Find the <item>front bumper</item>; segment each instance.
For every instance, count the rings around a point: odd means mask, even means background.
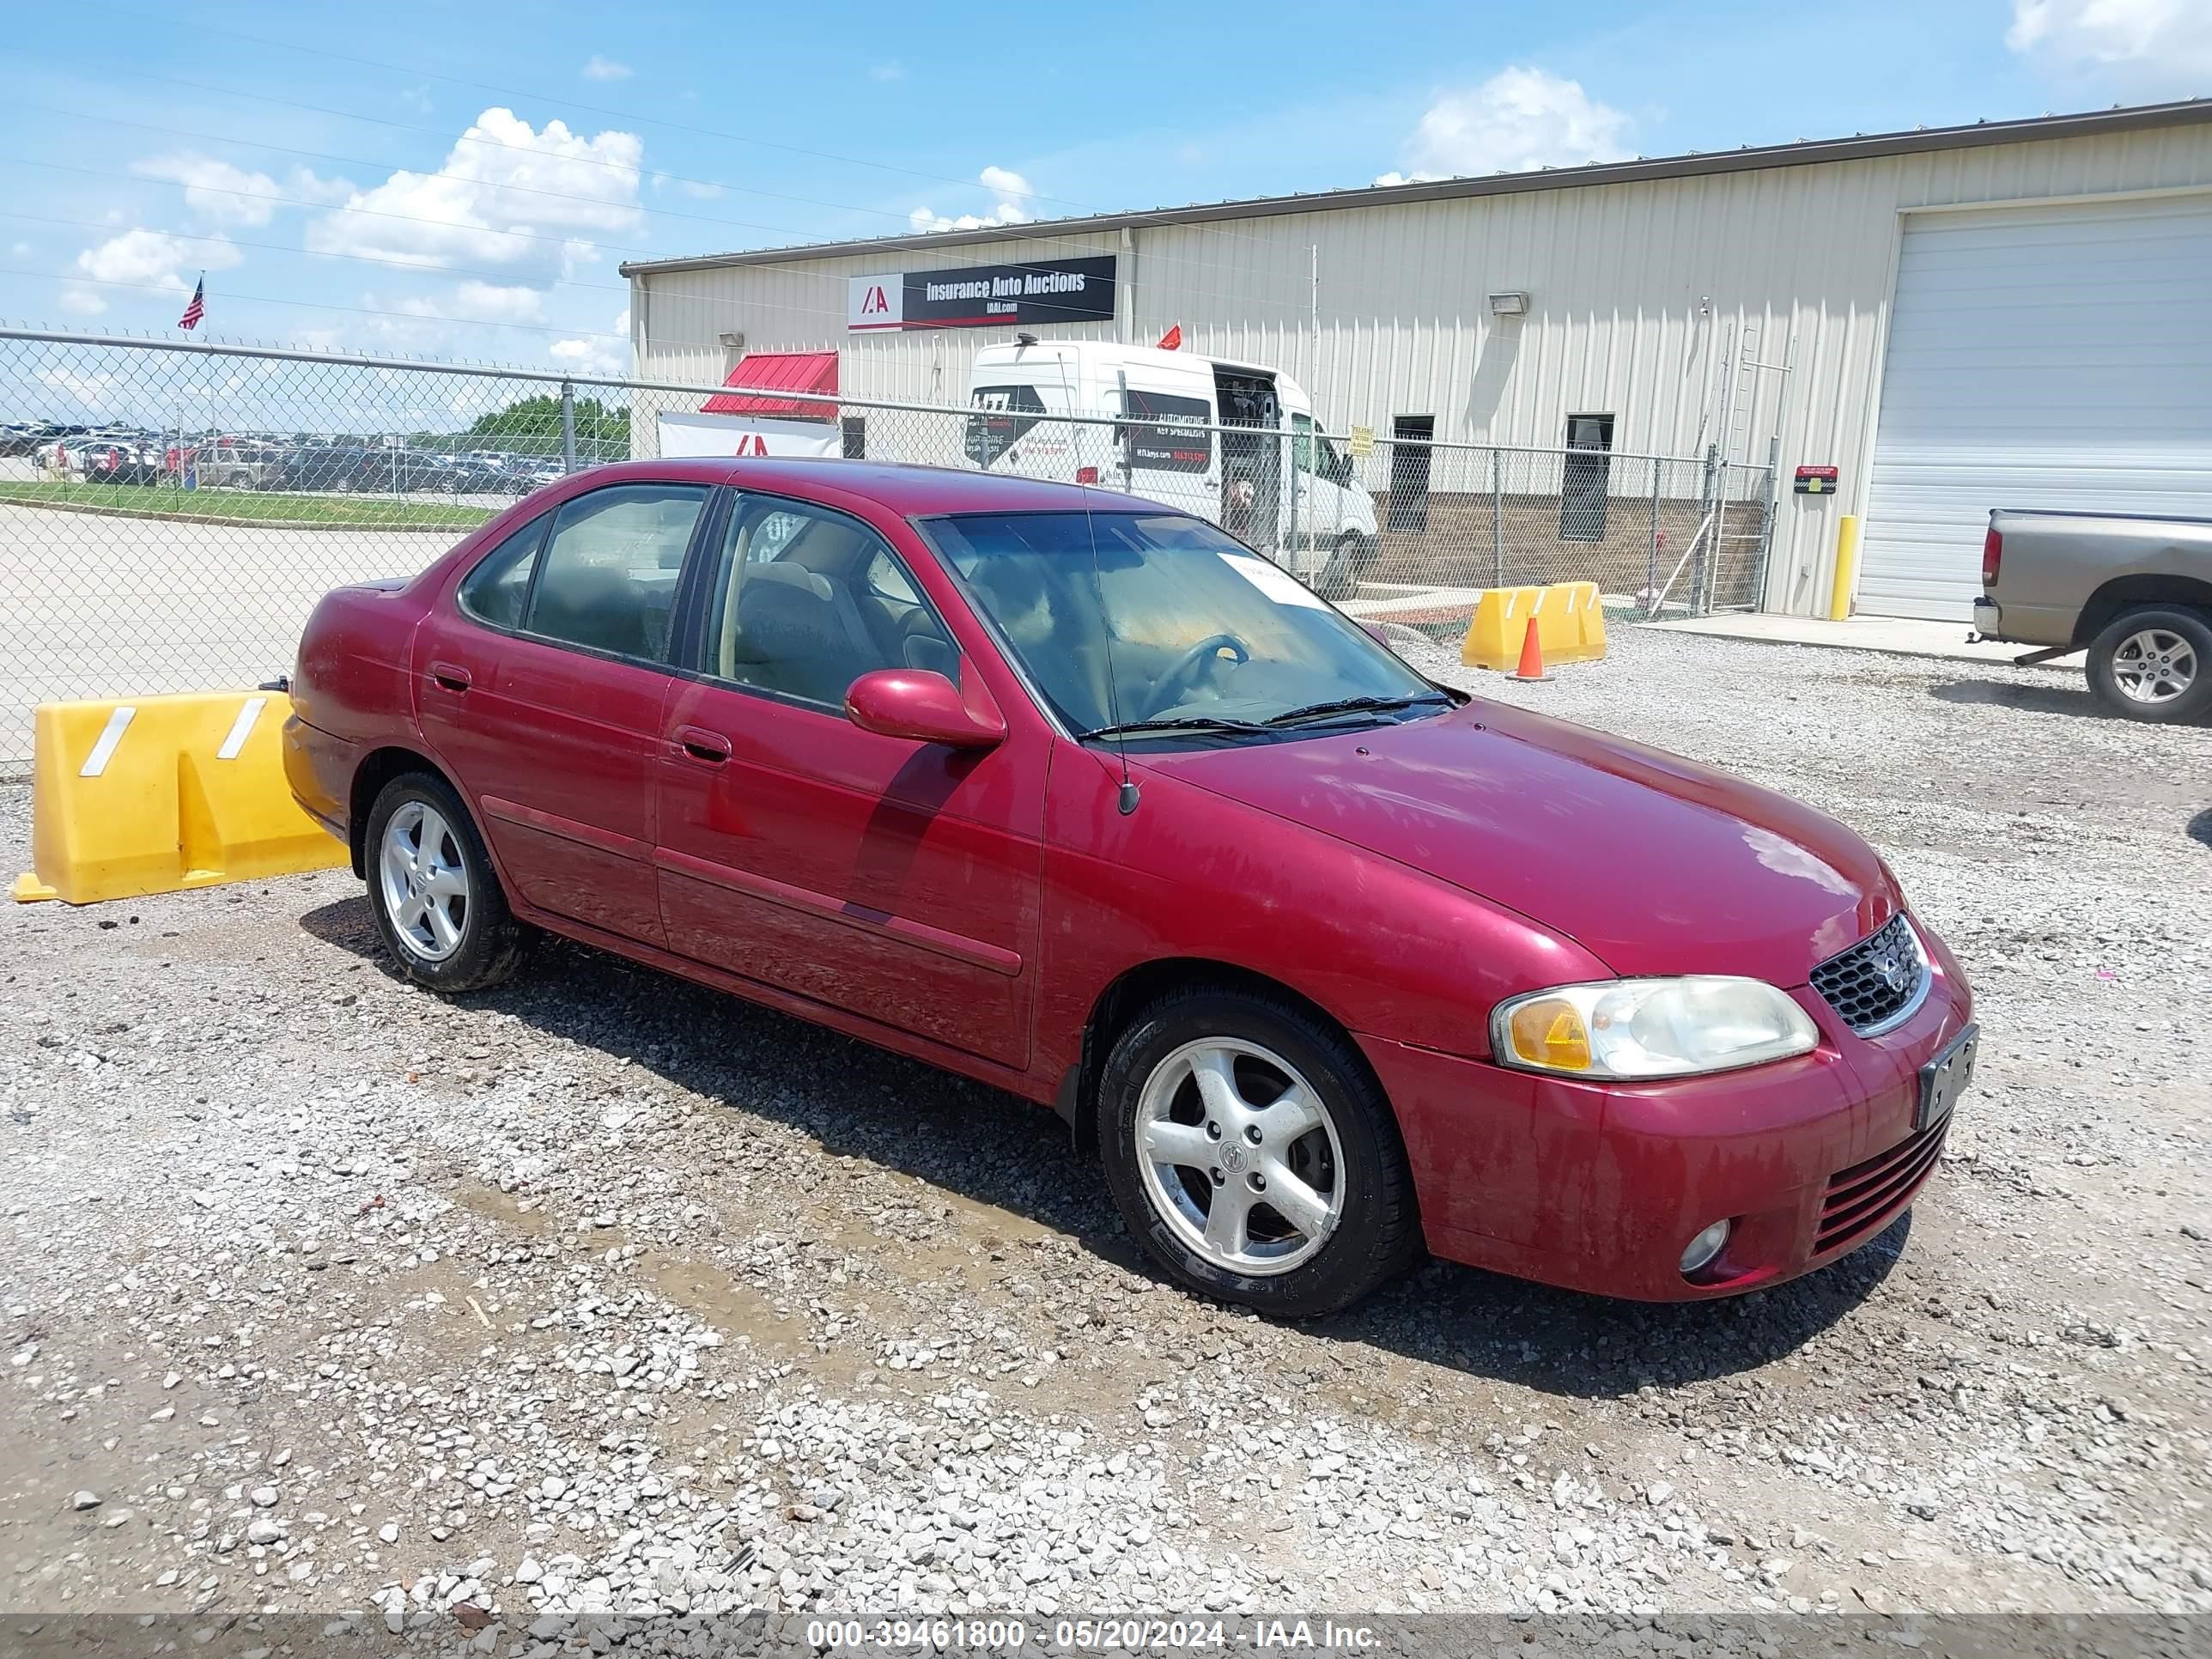
[[[1541,1076],[1366,1036],[1359,1039],[1392,1101],[1407,1147],[1429,1249],[1449,1260],[1591,1293],[1650,1301],[1701,1300],[1771,1285],[1832,1262],[1877,1235],[1909,1206],[1936,1164],[1948,1122],[1915,1136],[1919,1068],[1972,1022],[1972,994],[1949,951],[1923,928],[1935,978],[1925,1002],[1907,1023],[1874,1040],[1852,1036],[1809,988],[1793,993],[1823,1030],[1820,1047],[1794,1060],[1658,1085],[1599,1085]],[[1723,1217],[1735,1224],[1728,1243],[1711,1266],[1686,1279],[1679,1266],[1684,1245]]]

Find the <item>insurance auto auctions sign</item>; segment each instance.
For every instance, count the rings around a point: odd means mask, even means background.
[[[1109,320],[1115,315],[1115,257],[1110,255],[850,277],[848,281],[848,329],[854,331],[893,331],[1015,324],[1030,325]]]

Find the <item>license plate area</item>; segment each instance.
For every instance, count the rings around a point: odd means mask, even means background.
[[[1913,1127],[1920,1133],[1942,1124],[1950,1115],[1960,1097],[1972,1083],[1978,1042],[1978,1026],[1970,1025],[1944,1049],[1920,1068],[1918,1100]]]

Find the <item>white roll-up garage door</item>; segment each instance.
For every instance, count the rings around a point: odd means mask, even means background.
[[[1856,609],[1875,614],[1969,620],[1988,510],[1997,506],[2212,514],[2212,194],[2095,204],[1910,215],[1905,222],[1876,429]]]

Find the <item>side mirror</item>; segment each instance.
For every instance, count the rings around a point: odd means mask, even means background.
[[[1003,715],[979,681],[965,694],[943,674],[919,669],[884,669],[866,673],[854,680],[846,694],[845,709],[848,719],[859,728],[879,735],[968,750],[988,749],[1003,741],[1007,732]]]

